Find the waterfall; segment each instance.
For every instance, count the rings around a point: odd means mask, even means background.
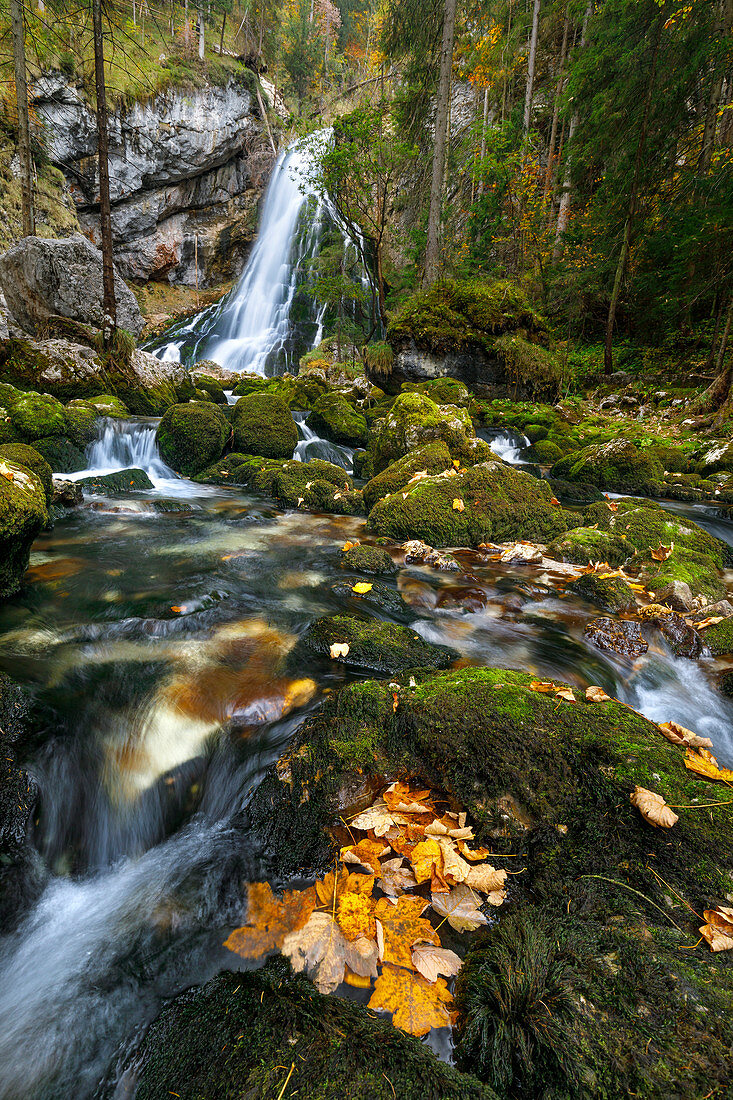
[[[156,441],[156,423],[104,418],[101,423],[99,437],[87,446],[86,452],[87,466],[84,470],[62,475],[65,479],[74,481],[89,477],[102,475],[132,468],[144,470],[156,488],[184,492],[186,484],[161,458]]]
[[[336,444],[319,436],[306,422],[307,413],[295,411],[293,415],[300,437],[295,449],[293,457],[296,461],[302,461],[306,462],[313,459],[321,459],[342,467],[348,473],[352,473],[354,448]]]
[[[174,326],[149,349],[161,359],[186,362],[189,366],[202,359],[211,359],[227,370],[265,374],[279,373],[292,366],[293,353],[294,307],[299,288],[306,281],[308,262],[317,255],[325,230],[333,221],[333,214],[307,183],[314,138],[307,142],[297,141],[281,153],[274,167],[265,196],[258,238],[239,282],[225,299],[181,325]],[[314,302],[305,302],[298,322],[309,327],[306,342],[310,348],[321,340],[325,309]]]

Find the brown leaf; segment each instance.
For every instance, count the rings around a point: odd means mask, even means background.
[[[451,837],[438,837],[437,840],[442,852],[443,859],[440,877],[450,886],[466,880],[468,875],[474,868],[458,854],[456,841]]]
[[[666,561],[672,553],[674,548],[674,543],[671,543],[668,547],[661,544],[661,542],[656,550],[650,547],[649,550],[651,556],[653,560],[660,562]]]
[[[538,693],[552,693],[556,690],[554,683],[534,680],[529,684],[529,690]]]
[[[383,836],[391,827],[397,823],[383,799],[378,799],[373,805],[351,819],[350,824],[352,828],[366,832],[373,830],[377,837]]]
[[[670,828],[679,820],[678,816],[669,808],[661,795],[637,785],[634,791],[630,796],[630,801],[650,824],[666,828]]]
[[[482,860],[488,858],[491,854],[490,850],[482,847],[474,849],[472,849],[464,842],[459,839],[458,844],[459,850],[465,859],[473,861]]]
[[[700,630],[719,623],[724,620],[724,616],[712,616],[707,618],[706,618],[699,622],[690,624],[696,629]]]
[[[442,916],[447,917],[449,923],[455,930],[460,932],[476,930],[480,925],[488,923],[486,916],[480,911],[481,898],[477,893],[464,883],[454,887],[449,894],[435,893],[431,894],[431,904],[433,909]]]
[[[716,952],[733,948],[733,909],[725,906],[719,906],[713,910],[704,910],[703,915],[707,923],[699,928],[701,934],[709,944],[712,951]]]
[[[255,959],[281,946],[287,934],[304,926],[312,914],[316,901],[316,893],[313,887],[303,891],[295,890],[285,892],[281,901],[274,896],[269,883],[250,883],[247,888],[248,896],[247,924],[233,931],[224,943],[225,947],[244,958]]]
[[[587,701],[594,702],[598,702],[609,701],[611,697],[604,692],[599,686],[589,686],[586,690],[585,695]]]
[[[398,782],[393,784],[384,791],[382,796],[385,803],[391,811],[407,813],[434,813],[433,807],[429,802],[430,790],[411,790],[409,785]]]
[[[379,881],[379,885],[386,895],[397,897],[418,885],[417,881],[412,871],[409,867],[404,866],[404,856],[400,856],[381,863],[381,877]]]
[[[504,870],[497,870],[487,863],[482,865],[470,867],[468,875],[465,880],[466,885],[487,894],[491,894],[495,892],[502,892],[506,895],[505,884],[508,873]]]
[[[384,897],[377,901],[374,911],[374,915],[381,925],[384,942],[382,956],[385,962],[411,968],[411,949],[416,942],[425,942],[440,946],[440,939],[428,920],[420,916],[428,904],[426,900],[418,896],[404,894],[398,898],[396,904]]]
[[[356,974],[362,976],[376,976],[377,954],[376,942],[363,939],[350,943],[345,937],[330,912],[314,912],[304,927],[287,935],[282,944],[282,954],[289,958],[295,971],[308,973],[321,993],[333,993],[343,979],[346,965]]]
[[[387,965],[378,979],[368,1005],[369,1009],[386,1011],[392,1013],[392,1021],[395,1026],[416,1037],[426,1035],[433,1028],[449,1026],[451,1022],[450,1007],[452,1003],[452,997],[443,978],[438,978],[434,984],[407,969]]]
[[[572,688],[566,686],[562,686],[555,689],[555,697],[562,699],[571,703],[575,703],[577,701]]]
[[[682,744],[694,748],[712,748],[712,740],[709,738],[703,738],[672,720],[665,723],[660,723],[659,728],[666,738],[674,744]]]
[[[450,977],[458,973],[462,964],[462,959],[454,952],[431,944],[417,943],[412,950],[412,962],[415,969],[430,983],[435,983],[439,975]]]

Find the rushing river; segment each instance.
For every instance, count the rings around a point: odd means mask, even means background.
[[[363,520],[286,511],[243,491],[199,487],[172,474],[156,454],[149,421],[106,427],[88,459],[98,469],[144,460],[157,488],[122,498],[91,497],[36,542],[25,592],[0,606],[0,668],[32,690],[41,728],[31,752],[30,769],[42,793],[32,835],[44,884],[35,907],[0,949],[0,1098],[84,1100],[94,1090],[167,996],[242,962],[220,946],[242,912],[241,883],[256,873],[259,857],[246,831],[246,798],[266,766],[276,759],[323,692],[343,682],[345,673],[318,663],[283,674],[283,656],[312,619],[332,611],[375,614],[335,595],[331,586],[343,576],[339,552],[345,538],[364,537]],[[720,760],[733,764],[732,706],[714,687],[714,662],[675,660],[660,642],[632,666],[592,648],[582,636],[594,609],[558,590],[558,578],[532,567],[486,564],[473,552],[458,553],[464,572],[447,575],[425,567],[403,567],[393,583],[415,613],[414,628],[431,641],[449,643],[469,662],[520,668],[582,686],[598,684],[658,721],[671,718],[712,737]],[[696,510],[695,517],[731,538],[729,524]]]

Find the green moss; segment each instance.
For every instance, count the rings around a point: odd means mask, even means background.
[[[702,630],[703,640],[713,656],[727,655],[733,653],[733,618],[729,618]]]
[[[366,545],[353,546],[348,550],[342,552],[341,565],[348,569],[367,574],[388,574],[397,572],[397,567],[389,554],[381,547]]]
[[[331,392],[323,395],[316,400],[307,419],[308,426],[324,437],[336,443],[348,446],[364,446],[367,441],[367,423],[364,417],[353,408],[340,393]]]
[[[162,458],[174,469],[187,476],[195,475],[217,460],[221,455],[230,434],[230,424],[217,406],[202,401],[172,406],[164,415],[157,430],[156,437]]]
[[[364,487],[364,501],[368,512],[378,500],[403,488],[416,473],[425,470],[430,474],[436,474],[452,467],[451,455],[446,444],[441,440],[417,448],[391,464],[380,473],[370,479]]]
[[[633,591],[627,582],[619,577],[612,577],[602,578],[599,574],[589,573],[581,576],[570,582],[566,590],[573,592],[602,610],[613,612],[636,609],[636,600]]]
[[[35,538],[48,523],[48,517],[44,487],[35,473],[19,463],[9,460],[2,460],[13,478],[0,477],[0,598],[6,597],[18,591],[29,560],[31,545]]]
[[[549,396],[559,393],[562,376],[560,365],[552,353],[538,345],[530,342],[519,335],[507,333],[496,340],[494,344],[494,350],[504,364],[510,385],[519,385],[529,392],[529,397],[535,394]]]
[[[446,647],[433,645],[405,626],[386,622],[368,621],[337,615],[316,620],[300,639],[292,655],[292,661],[297,668],[306,657],[331,660],[331,646],[336,643],[346,643],[349,647],[347,653],[334,659],[346,667],[389,674],[412,668],[445,668],[459,655]]]
[[[204,373],[197,369],[192,372],[192,379],[199,390],[203,391],[207,398],[216,404],[223,405],[227,405],[228,401],[221,383],[216,379]]]
[[[231,416],[233,435],[232,449],[240,452],[272,458],[291,458],[298,439],[297,427],[286,404],[277,396],[264,393],[253,393],[240,399],[233,408]]]
[[[369,442],[369,449],[375,473],[380,473],[391,463],[428,443],[442,440],[452,454],[459,452],[463,454],[469,451],[468,443],[475,435],[471,419],[466,411],[455,406],[439,406],[424,395],[416,393],[403,393],[396,398],[385,418],[376,426]]]
[[[721,577],[717,563],[710,555],[687,549],[682,546],[675,546],[672,554],[665,562],[656,562],[649,551],[635,555],[629,563],[635,568],[640,568],[640,579],[661,598],[665,593],[668,587],[677,581],[688,584],[694,597],[701,595],[711,602],[725,597],[727,591]]]
[[[601,489],[622,492],[658,493],[663,479],[663,467],[649,452],[639,449],[632,441],[622,438],[617,438],[608,443],[586,447],[563,458],[554,464],[550,472],[553,478],[582,482],[595,485]]]
[[[65,413],[68,439],[76,447],[82,450],[96,438],[97,428],[96,422],[100,412],[92,405],[84,401],[69,402],[65,407]]]
[[[548,548],[548,555],[556,560],[579,564],[588,564],[596,561],[605,562],[613,566],[622,565],[633,552],[633,548],[623,536],[590,527],[579,527],[568,531],[552,542]]]
[[[390,345],[383,341],[365,345],[362,352],[367,370],[379,377],[388,377],[392,372],[394,360],[394,354]]]
[[[495,461],[471,467],[456,476],[440,475],[422,479],[400,491],[377,502],[369,513],[368,528],[376,533],[398,540],[418,538],[435,547],[456,546],[476,546],[482,542],[524,539],[546,542],[567,530],[578,519],[553,503],[549,485],[501,462]],[[456,500],[462,502],[462,510],[453,506]]]
[[[470,400],[470,394],[465,384],[453,378],[447,377],[439,377],[420,383],[403,383],[401,388],[402,392],[415,392],[423,394],[439,405],[454,405],[465,408],[469,408]]]
[[[86,403],[94,408],[100,416],[114,418],[125,419],[129,417],[130,413],[123,401],[115,395],[111,394],[101,394],[103,395],[93,396],[86,399]]]
[[[84,453],[66,437],[56,436],[34,441],[33,446],[44,459],[54,473],[64,473],[77,472],[87,468],[87,463]]]
[[[86,492],[106,495],[110,493],[119,494],[124,494],[153,488],[153,484],[144,470],[136,468],[128,468],[107,474],[80,479],[77,483]]]
[[[14,401],[9,411],[13,427],[27,440],[42,438],[56,435],[60,436],[66,433],[65,411],[61,403],[47,394],[32,394],[28,393]]]
[[[348,515],[363,514],[362,492],[353,489],[353,483],[342,468],[322,460],[312,460],[308,462],[287,461],[280,464],[266,465],[251,478],[250,487],[269,494],[282,504],[292,507],[303,507],[313,510]]]
[[[438,1060],[426,1045],[405,1035],[354,1002],[319,994],[305,977],[293,975],[288,963],[277,958],[255,973],[220,974],[201,989],[186,992],[169,1004],[148,1031],[141,1050],[137,1100],[156,1100],[171,1095],[190,1100],[277,1100],[292,1064],[294,1068],[285,1094],[317,1100],[463,1100],[497,1100],[490,1087]]]
[[[552,440],[542,439],[534,443],[532,447],[532,457],[538,462],[543,465],[550,465],[558,461],[562,456],[562,451]]]
[[[45,457],[36,449],[32,446],[20,443],[9,443],[0,445],[0,461],[4,462],[8,461],[22,465],[36,475],[42,484],[47,504],[51,502],[53,471]]]

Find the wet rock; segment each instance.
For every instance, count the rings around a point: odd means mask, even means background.
[[[564,504],[571,505],[586,505],[603,499],[603,495],[599,488],[586,482],[573,482],[563,479],[552,477],[549,482],[556,498]]]
[[[187,991],[168,1004],[150,1027],[136,1057],[137,1100],[157,1100],[174,1092],[184,1100],[206,1097],[228,1100],[276,1098],[291,1064],[296,1066],[298,1094],[323,1100],[387,1100],[381,1084],[389,1082],[400,1100],[498,1100],[492,1088],[440,1061],[426,1044],[417,1043],[360,1005],[341,998],[321,995],[305,977],[294,975],[288,963],[278,957],[254,973],[222,973],[200,988]]]
[[[446,444],[441,440],[418,448],[392,463],[383,471],[370,479],[364,487],[364,501],[368,512],[381,498],[404,488],[416,475],[421,476],[423,471],[429,474],[438,474],[452,467],[451,455]]]
[[[38,795],[37,785],[18,761],[15,746],[26,731],[29,706],[28,696],[21,687],[4,674],[0,674],[0,932],[9,932],[15,925],[24,908],[32,899],[37,889],[39,874],[31,849],[26,840],[30,820]]]
[[[616,612],[630,610],[636,608],[636,599],[633,591],[625,580],[620,577],[603,578],[595,573],[587,573],[568,583],[567,590],[573,592],[602,610],[612,612]]]
[[[367,444],[367,424],[365,419],[339,392],[331,392],[323,395],[316,400],[307,419],[307,425],[320,435],[338,444],[355,447]]]
[[[166,411],[157,429],[156,438],[162,458],[175,470],[187,476],[198,474],[221,456],[231,431],[229,423],[218,407],[208,402],[191,402],[172,406]]]
[[[346,600],[351,603],[355,612],[362,611],[368,609],[397,621],[409,623],[413,621],[417,616],[415,612],[395,589],[378,582],[373,582],[370,590],[365,593],[354,593],[354,586],[360,582],[358,576],[331,584],[330,591],[340,600]]]
[[[698,472],[703,475],[707,475],[720,471],[733,471],[733,444],[727,440],[714,443],[704,451],[697,465]]]
[[[405,626],[375,621],[364,621],[344,616],[328,616],[312,623],[296,645],[291,658],[297,663],[308,657],[319,657],[350,668],[390,674],[408,669],[422,667],[436,669],[447,668],[459,654],[446,647],[431,644]],[[335,644],[348,646],[348,651],[331,658],[331,647]]]
[[[200,363],[191,371],[191,379],[196,388],[204,393],[207,399],[217,404],[227,406],[228,402],[221,383],[219,379],[205,372],[202,368],[206,366],[206,362]]]
[[[475,434],[471,419],[466,411],[456,406],[440,406],[420,393],[402,393],[395,401],[384,419],[370,437],[369,448],[375,473],[381,473],[391,463],[430,442],[443,441],[453,457],[469,460],[478,443],[490,454],[490,448],[480,440],[475,440]],[[474,461],[481,461],[483,454]]]
[[[459,572],[461,568],[459,563],[452,555],[439,552],[420,540],[412,540],[404,544],[405,564],[425,564],[444,572]]]
[[[725,618],[733,617],[733,605],[729,600],[725,599],[705,606],[696,611],[696,618],[699,620],[715,616],[721,616]]]
[[[52,317],[61,316],[101,328],[103,319],[102,253],[80,232],[67,238],[49,239],[34,237],[24,238],[0,257],[0,284],[8,307],[13,316],[30,335],[38,335],[40,327]],[[115,286],[118,325],[136,337],[141,335],[144,323],[136,298],[117,272]]]
[[[279,459],[291,459],[298,440],[298,431],[288,406],[276,395],[261,393],[253,393],[238,400],[231,413],[231,419],[233,435],[232,449],[237,452]]]
[[[57,507],[69,508],[80,505],[83,501],[83,492],[82,487],[78,481],[70,481],[55,477],[54,476],[52,484],[53,493],[52,498],[52,504]]]
[[[145,471],[134,468],[130,468],[111,473],[80,479],[76,483],[85,493],[98,494],[121,494],[154,488],[153,484]]]
[[[674,580],[667,584],[657,588],[656,596],[659,601],[668,605],[677,611],[687,611],[695,607],[695,598],[688,583],[684,581]]]
[[[78,472],[88,467],[84,452],[65,436],[54,436],[43,439],[34,440],[33,445],[55,473],[69,473]],[[65,410],[65,416],[69,417],[69,410]]]
[[[622,656],[634,659],[647,652],[649,646],[642,635],[640,624],[636,622],[601,617],[596,619],[589,623],[584,632],[589,641],[600,649],[615,652]]]
[[[548,484],[495,459],[469,468],[453,476],[448,473],[421,479],[378,501],[369,514],[368,528],[378,534],[397,540],[418,539],[436,547],[475,547],[482,543],[523,540],[546,543],[578,523],[578,518],[552,503],[552,494]]]
[[[380,547],[367,545],[357,545],[341,552],[341,563],[343,567],[368,574],[393,574],[398,571],[398,567],[387,551]]]
[[[663,479],[663,467],[648,452],[639,448],[629,440],[618,438],[604,444],[591,445],[569,455],[554,464],[550,472],[552,478],[593,484],[601,489],[623,492],[656,494]]]
[[[346,515],[363,515],[362,492],[354,489],[352,481],[341,467],[319,459],[313,459],[308,462],[282,461],[243,454],[231,453],[195,477],[196,482],[224,485],[246,485],[255,490],[269,495],[285,506]]]
[[[669,614],[661,614],[652,619],[676,656],[685,658],[696,659],[703,655],[705,644],[700,634],[678,614],[673,612]]]
[[[700,631],[705,645],[714,657],[733,654],[733,618],[726,618],[721,622],[705,628]]]
[[[12,424],[26,442],[40,438],[64,435],[66,430],[65,411],[60,401],[48,394],[24,393],[11,403],[8,410]]]
[[[28,565],[31,546],[34,540],[48,522],[48,515],[44,487],[37,475],[26,467],[14,461],[0,459],[1,474],[0,479],[0,598],[10,596],[20,589],[23,575]]]

